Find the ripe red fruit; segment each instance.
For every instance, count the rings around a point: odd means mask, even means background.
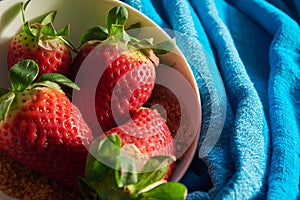
[[[22,60],[29,59],[35,60],[38,64],[40,69],[40,75],[46,73],[53,73],[51,72],[60,73],[66,75],[68,74],[72,59],[70,50],[66,44],[58,38],[49,41],[53,47],[46,48],[46,47],[39,44],[38,39],[34,36],[32,36],[24,32],[23,32],[14,36],[11,41],[8,48],[8,55],[7,59],[8,69],[10,69],[13,65]]]
[[[130,119],[130,114],[133,113],[147,101],[151,94],[154,86],[156,75],[155,66],[159,65],[159,60],[156,54],[160,54],[167,53],[167,51],[161,51],[157,49],[158,45],[153,45],[151,40],[139,40],[130,36],[125,32],[124,28],[128,15],[127,10],[122,6],[118,6],[109,11],[106,23],[106,27],[95,27],[88,30],[83,34],[80,41],[83,46],[76,56],[72,65],[70,77],[74,82],[82,75],[79,70],[89,70],[91,73],[86,75],[85,80],[80,82],[81,88],[81,92],[86,93],[85,90],[90,91],[92,87],[96,88],[95,94],[90,94],[88,98],[95,99],[95,110],[98,121],[103,131],[106,131],[123,123]],[[98,73],[97,86],[91,81],[92,73]],[[79,101],[79,107],[84,110],[86,106],[92,104],[86,102],[84,98],[81,103]],[[169,41],[169,49],[174,47],[173,43]],[[90,112],[84,113],[83,111],[83,115],[87,114],[88,118]],[[94,121],[92,119],[87,121]]]
[[[91,131],[83,119],[79,110],[76,106],[72,104],[62,91],[55,90],[60,87],[55,83],[42,76],[40,80],[34,83],[31,82],[38,74],[38,65],[32,61],[25,60],[12,67],[10,73],[10,77],[13,89],[10,91],[3,92],[0,98],[0,106],[2,109],[0,112],[0,149],[17,161],[36,171],[40,172],[48,177],[59,181],[69,187],[78,188],[76,178],[84,174],[85,163],[88,152],[85,146],[89,144],[92,139]],[[23,69],[28,69],[35,72],[34,76]],[[52,87],[44,87],[48,85]],[[62,76],[60,74],[60,81]],[[52,74],[52,77],[56,74]],[[21,81],[16,83],[15,81]]]
[[[86,118],[90,122],[94,121],[93,119],[86,110],[87,105],[92,105],[88,102],[92,98],[95,102],[95,110],[97,118],[102,130],[106,131],[116,126],[125,122],[130,118],[130,114],[143,105],[149,98],[153,89],[156,75],[154,66],[150,59],[138,50],[136,50],[131,47],[127,46],[117,49],[116,44],[113,43],[103,44],[99,46],[88,45],[82,48],[77,55],[72,66],[72,72],[76,72],[80,67],[91,68],[87,69],[93,73],[99,74],[96,81],[91,81],[93,74],[88,77],[83,77],[84,80],[80,82],[81,87],[80,94],[85,94],[85,98],[80,98],[79,102],[76,102]],[[88,57],[89,63],[93,62],[95,64],[81,66],[81,62],[77,62],[80,60],[83,61],[83,59],[91,49],[95,49],[92,51],[97,51],[96,53],[92,52]],[[93,87],[97,89],[93,95],[92,90]],[[70,78],[76,81],[74,74]],[[99,68],[94,70],[93,68]]]
[[[81,91],[87,90],[89,91],[91,87],[97,87],[95,97],[90,94],[90,98],[95,98],[95,109],[99,123],[104,132],[122,123],[123,123],[129,119],[131,113],[144,104],[150,96],[154,86],[156,75],[154,65],[150,59],[139,50],[135,49],[131,46],[125,46],[124,48],[118,49],[115,43],[111,43],[102,45],[93,49],[97,51],[97,58],[88,58],[100,64],[98,67],[105,71],[99,75],[99,80],[98,85],[88,85],[88,81],[82,84]],[[81,55],[86,55],[86,52],[93,48],[92,46],[87,46],[80,50],[75,59],[72,71],[74,72],[80,67],[81,63],[76,61],[84,57]],[[73,76],[71,79],[75,80]],[[98,57],[101,61],[97,60]],[[86,79],[90,79],[87,76]]]
[[[131,148],[137,148],[138,152],[135,152],[137,155],[142,154],[146,159],[155,156],[163,156],[161,155],[175,156],[176,151],[173,140],[172,135],[166,123],[164,118],[156,111],[149,108],[142,107],[136,111],[136,112],[128,122],[118,127],[110,129],[109,131],[105,132],[105,135],[115,134],[121,139],[123,147],[127,145]],[[171,174],[173,167],[173,162],[165,179],[168,179]]]
[[[107,130],[119,124],[121,124],[128,120],[129,115],[145,103],[150,96],[154,86],[155,78],[155,71],[154,66],[151,61],[140,52],[133,50],[125,50],[123,55],[121,52],[107,67],[100,79],[96,92],[96,111],[98,119],[103,130]],[[107,46],[107,51],[115,51],[115,46]]]
[[[33,60],[38,63],[39,69],[39,75],[46,73],[59,73],[64,75],[68,75],[72,59],[71,51],[75,49],[71,43],[65,37],[69,35],[70,27],[69,25],[57,32],[55,30],[53,25],[53,21],[57,12],[55,11],[48,13],[45,17],[40,23],[36,23],[31,25],[25,21],[24,13],[27,6],[30,1],[21,4],[21,8],[23,16],[23,31],[15,35],[9,43],[7,59],[8,69],[9,69],[15,64],[22,60],[29,59]]]

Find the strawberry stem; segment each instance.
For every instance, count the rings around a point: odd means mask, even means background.
[[[54,20],[57,13],[57,11],[52,11],[48,13],[40,23],[41,25],[45,25],[48,24],[53,23]]]
[[[107,28],[101,26],[97,26],[89,29],[82,35],[80,39],[80,43],[83,44],[89,41],[96,40],[102,41],[108,38],[108,32]]]
[[[21,92],[25,90],[36,78],[38,74],[39,70],[38,64],[35,62],[31,60],[23,60],[25,61],[21,61],[15,65],[10,69],[10,73],[9,76],[12,87],[12,91],[17,91]]]

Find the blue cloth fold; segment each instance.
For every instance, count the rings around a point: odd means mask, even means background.
[[[193,161],[181,182],[185,184],[189,190],[188,199],[300,199],[299,193],[300,165],[300,123],[300,1],[296,0],[164,0],[125,0],[125,2],[134,7],[152,19],[161,27],[171,29],[178,33],[177,44],[188,61],[196,79],[201,97],[202,107],[202,119],[201,136],[198,143],[198,148]]]

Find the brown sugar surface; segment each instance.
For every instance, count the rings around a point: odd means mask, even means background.
[[[38,173],[28,169],[19,163],[13,160],[4,153],[0,151],[0,191],[2,191],[9,196],[14,197],[21,200],[65,200],[70,199],[75,200],[79,200],[83,199],[80,194],[74,191],[69,190],[58,183],[54,181],[50,180],[46,177],[41,175]],[[6,198],[0,194],[0,199],[5,200]]]

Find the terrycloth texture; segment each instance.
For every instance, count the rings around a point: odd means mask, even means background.
[[[299,199],[300,159],[299,125],[300,115],[300,1],[294,0],[189,0],[124,0],[129,4],[151,18],[161,27],[171,29],[185,35],[177,38],[177,44],[187,59],[193,71],[201,95],[203,119],[198,151],[188,171],[181,182],[185,184],[189,190],[188,199]]]

